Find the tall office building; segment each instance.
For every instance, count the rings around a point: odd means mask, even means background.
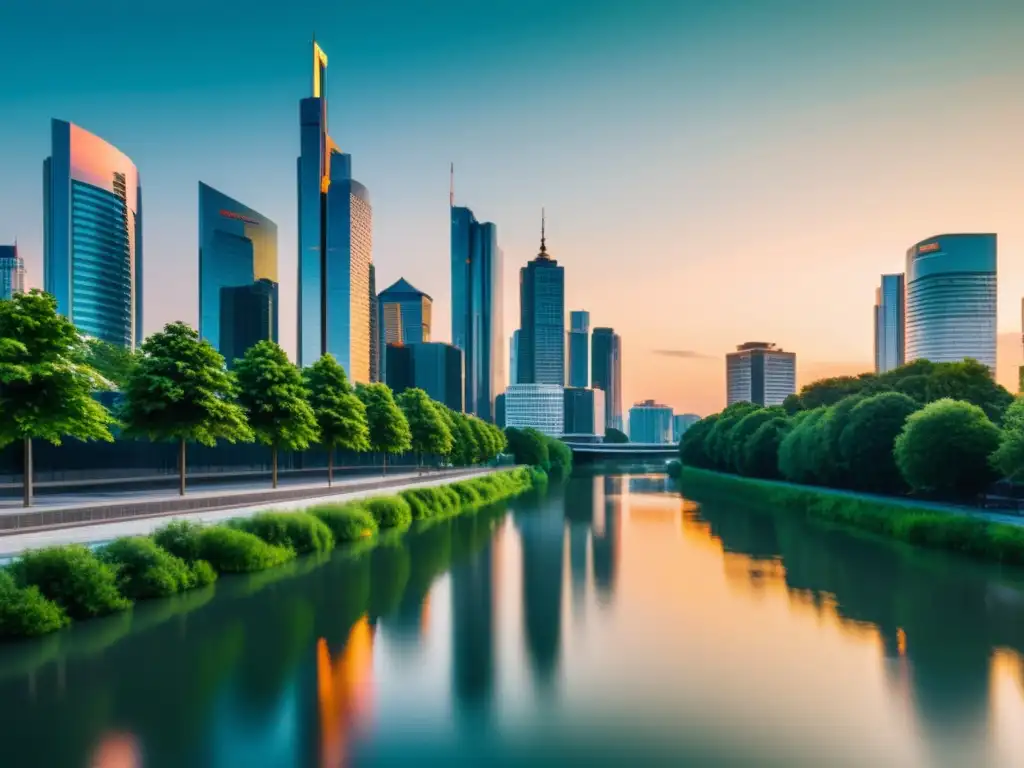
[[[736,351],[726,355],[727,405],[739,402],[748,402],[763,406],[781,405],[785,398],[796,392],[796,355],[778,348],[775,344],[762,342],[748,342],[738,346]]]
[[[461,350],[450,344],[438,342],[425,342],[408,344],[388,344],[384,346],[386,362],[384,368],[387,385],[397,394],[414,387],[422,389],[433,399],[444,404],[453,410],[461,412],[463,408],[464,386],[463,356]]]
[[[378,346],[382,353],[380,360],[381,380],[387,381],[387,356],[384,352],[388,345],[403,345],[424,343],[431,341],[432,298],[403,279],[399,280],[376,296],[377,317],[376,322]]]
[[[508,387],[505,392],[505,426],[521,429],[531,427],[547,435],[557,437],[563,435],[564,425],[564,388],[559,384],[520,383]]]
[[[623,420],[621,373],[621,337],[611,328],[594,328],[592,336],[591,353],[591,378],[592,386],[603,390],[605,394],[606,427],[623,430]]]
[[[598,436],[603,436],[605,432],[605,414],[604,391],[600,389],[566,387],[564,391],[564,414],[563,429],[565,435]]]
[[[453,192],[450,199],[451,229],[450,255],[452,315],[452,343],[463,351],[465,372],[465,410],[488,421],[494,422],[494,399],[504,386],[505,374],[503,311],[503,254],[498,246],[496,226],[492,223],[479,223],[470,208],[455,206]]]
[[[659,404],[652,400],[637,403],[631,407],[629,414],[629,433],[630,441],[636,443],[650,443],[667,444],[672,442],[673,434],[673,411],[671,407]]]
[[[876,297],[874,311],[874,329],[875,373],[882,373],[892,370],[904,364],[905,355],[904,338],[904,274],[899,274],[882,275],[880,287],[876,289]]]
[[[521,317],[518,350],[518,364],[517,383],[555,384],[561,386],[565,385],[565,348],[564,269],[547,253],[544,218],[542,213],[541,244],[537,257],[520,269],[520,301]]]
[[[673,417],[673,442],[679,442],[687,430],[701,418],[700,415],[687,413],[688,414],[675,414]]]
[[[0,299],[10,299],[14,294],[25,292],[24,284],[25,270],[23,258],[19,256],[17,243],[8,246],[0,245]]]
[[[905,327],[906,362],[922,359],[938,362],[956,362],[970,357],[987,366],[994,376],[996,365],[997,264],[997,238],[995,234],[951,234],[932,237],[915,244],[906,252],[906,284]]]
[[[378,327],[379,315],[379,308],[377,299],[375,267],[371,260],[369,267],[370,332],[370,382],[383,382],[383,376],[381,370],[383,364],[382,357],[384,351],[380,343],[380,332]]]
[[[298,364],[307,367],[326,352],[332,354],[345,369],[353,382],[369,382],[374,371],[373,353],[378,341],[371,338],[373,300],[371,296],[372,244],[372,211],[368,189],[352,177],[352,157],[340,151],[328,133],[326,86],[327,56],[314,41],[312,96],[300,101],[301,153],[297,161],[298,193]]]
[[[569,350],[568,361],[569,368],[568,375],[569,386],[575,388],[586,388],[590,386],[590,364],[589,360],[590,334],[590,322],[589,311],[571,311],[570,316],[570,327],[568,341]]]
[[[56,298],[58,311],[72,320],[83,334],[119,346],[133,349],[143,338],[142,195],[138,171],[130,159],[112,145],[76,125],[60,120],[51,120],[51,156],[45,160],[43,171],[44,209],[44,289]]]
[[[519,329],[514,331],[510,340],[510,355],[509,384],[514,384],[518,383],[518,357]]]
[[[229,366],[242,357],[247,349],[262,340],[278,341],[278,244],[276,224],[259,213],[204,183],[199,181],[199,269],[199,334],[221,352]]]

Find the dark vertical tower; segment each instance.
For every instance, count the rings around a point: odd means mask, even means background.
[[[590,344],[590,322],[589,311],[574,311],[570,313],[568,386],[575,388],[588,388],[590,384],[589,348]]]
[[[541,244],[538,256],[520,270],[521,321],[518,348],[518,366],[517,383],[540,383],[564,386],[565,378],[564,269],[547,253],[544,216],[542,211]]]
[[[606,426],[621,430],[623,425],[622,412],[621,363],[621,339],[612,328],[595,328],[592,335],[592,386],[605,392],[605,403]]]

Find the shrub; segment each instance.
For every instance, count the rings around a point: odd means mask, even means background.
[[[322,521],[331,531],[337,543],[347,543],[370,537],[377,533],[378,529],[377,521],[364,505],[357,502],[351,502],[344,504],[330,504],[311,509],[310,513]]]
[[[215,570],[221,573],[228,572],[248,572],[261,570],[281,564],[293,558],[295,553],[291,548],[269,544],[253,534],[227,526],[216,526],[202,529],[199,535],[199,549],[202,559],[207,560]]]
[[[470,481],[455,482],[449,487],[458,495],[461,506],[465,508],[479,506],[483,500],[480,492],[474,484]]]
[[[414,517],[408,501],[401,496],[371,498],[362,503],[376,522],[379,529],[400,528],[408,527]]]
[[[299,554],[330,551],[334,546],[334,537],[329,527],[316,516],[302,512],[264,512],[251,517],[232,520],[230,526],[253,534],[269,544],[281,547],[289,547]]]
[[[152,538],[157,545],[171,554],[188,562],[193,563],[201,558],[200,550],[201,546],[200,539],[203,529],[200,524],[182,520],[176,520],[171,522],[154,532]]]
[[[162,549],[149,537],[125,537],[116,540],[99,551],[98,556],[102,561],[116,567],[118,586],[122,594],[134,600],[171,595],[196,586],[195,574],[184,560]]]
[[[10,574],[5,570],[0,570],[0,639],[37,636],[57,630],[68,624],[69,620],[65,612],[60,606],[44,597],[36,586],[19,588]]]
[[[28,551],[9,567],[17,585],[24,587],[36,586],[44,597],[58,604],[72,618],[76,619],[100,616],[127,609],[131,604],[117,589],[117,568],[100,560],[91,550],[80,544]]]
[[[200,559],[195,561],[191,565],[195,587],[201,587],[209,585],[213,583],[217,580],[217,572],[208,561]]]

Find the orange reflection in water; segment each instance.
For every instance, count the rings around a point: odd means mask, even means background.
[[[141,753],[138,742],[135,736],[129,733],[111,733],[103,736],[90,762],[90,768],[141,768],[142,764]]]
[[[348,736],[353,729],[366,721],[370,713],[372,678],[372,661],[375,630],[364,614],[353,626],[341,652],[333,661],[326,640],[321,637],[317,642],[317,679],[321,732],[321,765],[325,768],[339,768],[346,764]]]

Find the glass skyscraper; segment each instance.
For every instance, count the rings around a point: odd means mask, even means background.
[[[564,270],[547,252],[542,218],[540,251],[536,258],[520,269],[520,301],[521,317],[518,350],[517,384],[529,383],[565,385],[565,345]]]
[[[906,286],[905,327],[906,362],[925,359],[935,362],[958,362],[970,357],[987,366],[995,376],[996,362],[997,264],[997,238],[995,234],[951,234],[931,237],[916,244],[906,252]]]
[[[623,430],[623,420],[621,372],[621,338],[613,329],[601,327],[593,329],[591,348],[591,376],[592,386],[603,390],[605,394],[606,427]]]
[[[143,340],[142,241],[142,194],[137,169],[129,158],[112,145],[76,125],[56,119],[51,122],[51,155],[44,161],[43,176],[44,204],[44,288],[57,299],[58,312],[70,318],[83,334],[121,347],[132,348]]]
[[[905,360],[904,329],[904,274],[899,274],[882,275],[880,287],[876,291],[874,314],[875,343],[875,373],[883,373],[903,365]]]
[[[739,402],[748,402],[765,407],[781,405],[785,399],[796,392],[796,354],[779,349],[775,344],[763,342],[748,342],[738,346],[736,351],[726,354],[727,406]]]
[[[278,341],[278,244],[276,224],[263,215],[200,181],[199,186],[199,334],[221,352],[229,366],[260,340]]]
[[[376,368],[373,359],[377,341],[371,339],[373,298],[371,294],[372,245],[372,211],[368,190],[352,177],[352,156],[340,151],[328,134],[326,87],[327,57],[319,46],[313,42],[313,95],[300,101],[301,153],[297,162],[298,194],[298,364],[306,367],[327,352],[333,354],[353,382],[369,382]]]
[[[461,350],[453,345],[439,342],[404,344],[389,344],[384,348],[386,361],[385,372],[387,385],[397,394],[414,387],[422,389],[433,399],[460,413],[463,409],[463,358]]]
[[[494,399],[505,384],[505,372],[503,313],[503,254],[498,246],[496,226],[492,223],[479,223],[469,208],[451,205],[451,247],[452,343],[463,351],[465,372],[465,410],[490,422],[494,422]]]
[[[25,271],[23,259],[19,256],[17,244],[9,245],[0,245],[0,299],[10,299],[15,293],[24,293],[24,281]]]
[[[629,433],[630,441],[636,443],[665,444],[673,442],[673,411],[671,407],[659,404],[652,400],[646,400],[631,407],[629,414]]]
[[[586,388],[590,386],[590,365],[589,361],[590,333],[590,321],[589,312],[583,311],[571,311],[570,316],[569,347],[568,365],[569,363],[568,382],[570,387],[579,388]]]

